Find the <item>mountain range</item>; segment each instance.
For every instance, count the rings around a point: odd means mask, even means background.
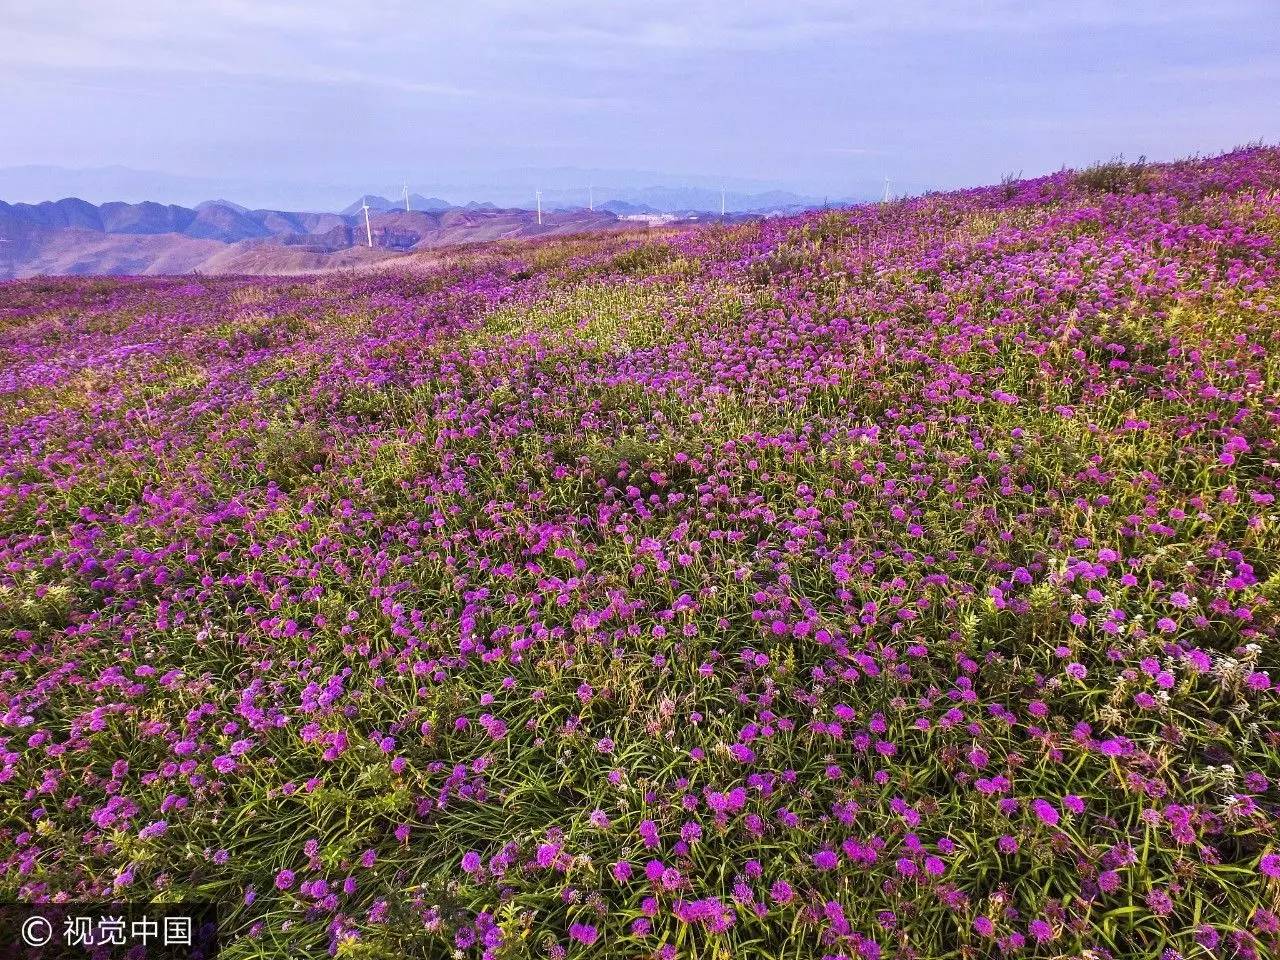
[[[669,171],[556,167],[434,169],[429,172],[387,172],[376,159],[360,181],[341,183],[315,181],[303,170],[294,181],[227,173],[213,177],[116,166],[80,168],[33,164],[0,168],[0,199],[33,203],[60,196],[78,196],[91,202],[151,200],[194,207],[211,197],[229,197],[251,208],[298,210],[337,210],[359,193],[383,194],[389,206],[403,208],[401,186],[407,179],[410,189],[420,190],[427,205],[411,201],[412,210],[431,209],[430,202],[464,207],[468,202],[490,202],[501,208],[533,208],[536,190],[541,190],[544,209],[588,206],[593,195],[596,207],[613,200],[653,208],[653,212],[675,213],[689,209],[719,211],[722,188],[728,212],[743,213],[821,206],[823,189],[803,189],[792,183],[737,177],[719,177]],[[853,175],[831,195],[831,203],[841,205],[880,198],[882,183]],[[922,192],[928,185],[894,182],[897,189],[912,193]]]
[[[624,225],[615,214],[606,210],[546,210],[539,225],[535,212],[476,203],[454,208],[437,199],[411,195],[409,212],[383,197],[363,197],[340,213],[311,213],[249,208],[221,199],[190,207],[146,201],[138,203],[110,202],[97,205],[75,198],[33,204],[0,202],[0,279],[41,275],[219,273],[274,274],[315,271],[372,262],[410,252],[463,243],[617,228]],[[364,219],[364,204],[369,203],[368,231]]]
[[[655,185],[676,176],[653,171],[584,169],[568,167],[434,172],[430,194],[409,193],[407,211],[403,193],[367,193],[343,208],[341,198],[357,191],[341,185],[309,182],[304,176],[292,183],[179,175],[114,166],[83,169],[30,165],[0,168],[0,279],[38,274],[142,274],[196,272],[306,272],[373,261],[409,251],[498,238],[636,226],[636,222],[708,217],[723,209],[732,217],[786,213],[823,205],[827,199],[791,192],[771,182],[690,175],[678,178],[682,187]],[[255,208],[225,199],[196,199],[218,195],[269,201]],[[54,201],[39,199],[65,191],[80,195]],[[861,201],[868,197],[846,197],[831,201],[838,206]],[[542,225],[534,212],[536,193],[541,195]],[[363,227],[366,205],[371,220],[368,234]]]
[[[404,199],[393,200],[375,194],[366,194],[342,210],[342,214],[352,216],[360,213],[366,203],[371,211],[388,212],[406,208]],[[440,212],[451,208],[454,205],[437,197],[426,197],[413,192],[408,199],[409,204],[408,211]],[[481,206],[496,209],[493,204],[474,205],[468,206]]]

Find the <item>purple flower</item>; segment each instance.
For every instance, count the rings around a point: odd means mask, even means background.
[[[1212,951],[1216,949],[1220,941],[1220,936],[1215,928],[1207,924],[1202,924],[1196,928],[1194,938],[1198,944],[1207,950]]]
[[[552,843],[543,843],[538,846],[535,857],[535,861],[537,866],[544,869],[551,868],[557,864],[561,853],[561,848],[558,844]]]
[[[139,831],[139,838],[144,839],[151,839],[159,836],[165,833],[168,828],[168,822],[161,820],[150,824]]]
[[[1160,916],[1166,916],[1173,912],[1173,902],[1167,892],[1158,888],[1154,888],[1145,895],[1145,902],[1152,912]]]
[[[1060,817],[1059,811],[1049,802],[1041,798],[1037,798],[1031,802],[1032,809],[1038,819],[1047,825],[1051,826],[1055,826],[1059,823]]]
[[[638,829],[641,839],[645,846],[649,848],[658,846],[660,841],[658,829],[656,823],[652,820],[644,820],[639,823]]]

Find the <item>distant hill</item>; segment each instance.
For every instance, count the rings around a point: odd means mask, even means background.
[[[32,204],[0,202],[0,279],[57,274],[259,273],[304,272],[349,265],[436,247],[495,239],[618,228],[620,221],[610,210],[544,211],[542,225],[530,210],[500,209],[487,202],[453,207],[435,198],[410,196],[410,212],[386,198],[370,195],[340,214],[251,209],[223,200],[202,203],[193,208],[149,202],[92,204],[76,198]],[[365,229],[362,202],[370,205],[371,248]]]
[[[431,212],[438,212],[448,209],[452,206],[449,202],[436,197],[425,197],[416,193],[410,195],[410,203],[412,210],[426,211]]]
[[[362,214],[364,204],[368,204],[371,210],[380,212],[398,208],[398,204],[388,198],[376,195],[368,194],[356,200],[341,211],[343,215],[351,216]]]
[[[657,208],[644,204],[633,203],[622,200],[612,200],[597,206],[597,208],[611,212],[618,215],[649,214],[655,214],[660,212]]]
[[[353,216],[363,216],[363,205],[367,202],[371,212],[405,211],[403,197],[392,199],[377,195],[369,194],[361,197],[342,210],[342,215]],[[439,212],[450,209],[455,205],[436,197],[425,197],[416,193],[409,196],[410,212]]]

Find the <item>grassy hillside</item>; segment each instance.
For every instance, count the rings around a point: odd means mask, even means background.
[[[80,279],[0,283],[0,895],[9,898],[215,899],[223,905],[224,956],[740,958],[1276,956],[1280,889],[1280,626],[1280,151],[1252,149],[1176,165],[1113,165],[944,195],[730,227],[474,248],[411,269],[299,279]]]

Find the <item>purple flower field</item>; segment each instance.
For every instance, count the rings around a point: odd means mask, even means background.
[[[0,284],[0,893],[8,900],[217,900],[227,957],[700,958],[1277,957],[1280,941],[1280,149],[1252,148],[1173,165],[1108,165],[998,186],[755,223],[472,248],[417,269],[293,278],[41,279]]]

